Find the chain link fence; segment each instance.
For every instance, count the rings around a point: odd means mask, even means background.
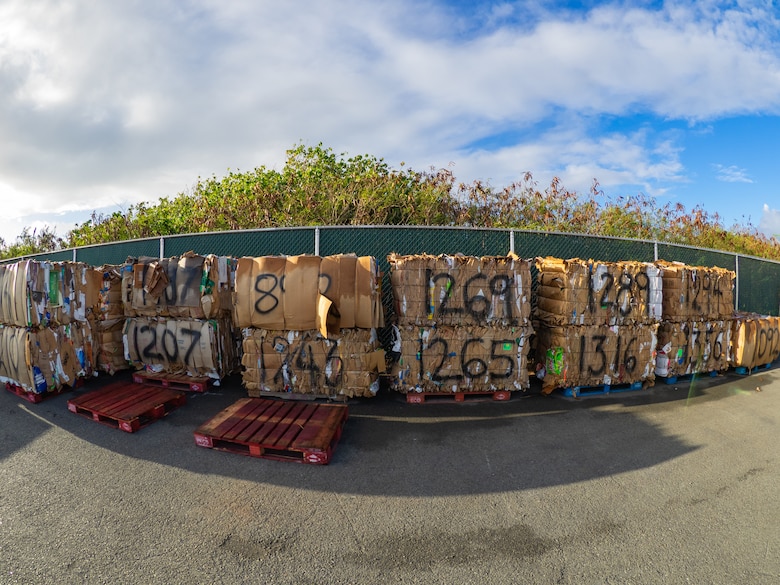
[[[127,257],[164,257],[179,256],[190,250],[200,254],[214,254],[238,257],[247,256],[314,254],[322,256],[341,253],[375,256],[384,275],[383,288],[386,308],[392,308],[387,255],[393,252],[401,254],[461,254],[478,256],[505,255],[511,251],[522,257],[551,256],[567,259],[574,257],[607,261],[633,260],[650,262],[658,259],[683,262],[695,266],[716,266],[737,272],[736,301],[738,310],[773,315],[780,315],[780,263],[731,253],[658,242],[596,236],[517,230],[419,226],[333,226],[247,230],[199,234],[178,235],[119,242],[40,254],[29,257],[54,261],[74,260],[97,266],[123,263]]]

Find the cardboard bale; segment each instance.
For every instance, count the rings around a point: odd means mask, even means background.
[[[55,263],[25,260],[13,264],[0,266],[0,322],[21,327],[44,327],[50,324],[66,324],[75,321],[86,322],[88,312],[94,309],[97,299],[99,284],[92,276],[88,266],[82,263],[64,262]]]
[[[228,257],[212,255],[202,256],[190,251],[181,256],[161,259],[146,257],[137,259],[129,258],[123,269],[122,276],[123,299],[125,316],[155,316],[194,319],[209,319],[227,317],[232,310],[232,291],[234,284],[234,260]]]
[[[250,396],[261,396],[265,392],[284,392],[333,397],[374,396],[378,390],[378,375],[384,368],[378,370],[378,364],[384,364],[384,353],[379,350],[375,331],[363,329],[345,329],[337,339],[328,339],[315,330],[304,331],[251,329],[243,329],[243,382]]]
[[[739,313],[733,321],[731,339],[732,350],[730,366],[750,369],[771,363],[780,357],[780,317],[767,316],[745,313]]]
[[[415,326],[399,327],[400,345],[400,356],[393,370],[395,388],[402,393],[415,392],[492,392],[501,390],[524,391],[529,387],[527,360],[529,349],[528,339],[531,332],[530,327],[484,326],[438,326],[434,328],[422,328]]]
[[[645,382],[652,383],[655,375],[655,350],[657,342],[658,324],[623,326],[611,325],[557,326],[542,325],[537,331],[536,340],[537,375],[542,379],[544,393],[552,392],[555,388],[591,387]]]
[[[458,255],[445,255],[435,256],[424,254],[407,256],[391,254],[387,257],[391,271],[391,282],[399,326],[470,325],[525,326],[530,323],[531,278],[529,262],[514,255],[495,257],[478,257]]]
[[[667,377],[727,370],[731,359],[731,337],[732,327],[731,320],[717,320],[715,321],[691,321],[681,322],[664,321],[659,325],[656,367],[656,376]]]
[[[33,359],[34,333],[27,329],[8,325],[0,325],[0,382],[7,383],[22,387],[27,391],[41,393],[47,391],[50,380],[45,380],[39,372],[33,372]],[[39,374],[39,385],[35,381],[35,374]]]
[[[351,255],[340,255],[325,257],[303,255],[299,256],[286,256],[244,257],[237,260],[233,313],[234,322],[238,328],[248,327],[260,329],[305,331],[318,329],[326,336],[329,329],[336,338],[340,330],[350,328],[376,328],[384,324],[378,266],[374,258]]]
[[[163,372],[173,374],[184,374],[197,377],[207,376],[219,380],[236,369],[238,363],[231,322],[225,318],[208,320],[156,317],[133,317],[126,320],[123,332],[123,342],[125,359],[136,368],[142,368],[152,372]]]
[[[122,299],[122,271],[123,267],[120,265],[104,265],[103,267],[97,268],[92,268],[93,278],[100,280],[100,286],[98,290],[97,301],[94,312],[95,320],[105,324],[106,327],[110,327],[118,322],[123,321],[125,317]]]
[[[690,321],[706,321],[732,318],[734,311],[734,302],[735,272],[717,267],[696,267],[677,262],[657,261],[656,265],[663,270],[663,301],[662,318],[666,321],[674,321],[680,323]]]
[[[0,382],[5,382],[22,387],[28,392],[43,393],[49,391],[60,391],[64,385],[73,386],[82,373],[80,369],[75,347],[62,328],[55,329],[49,328],[33,329],[3,325],[0,328]]]
[[[536,318],[548,325],[625,325],[635,323],[652,323],[660,321],[662,312],[663,284],[661,269],[651,263],[635,262],[605,262],[575,258],[566,260],[550,257],[536,259],[538,280]]]
[[[97,322],[97,329],[95,329],[97,338],[95,344],[97,348],[95,359],[95,369],[108,374],[113,375],[118,371],[127,369],[131,366],[125,358],[123,338],[125,324],[124,319],[113,322]]]

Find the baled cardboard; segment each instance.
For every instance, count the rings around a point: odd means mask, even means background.
[[[731,342],[732,342],[731,366],[750,369],[771,363],[780,357],[780,317],[767,316],[745,313],[739,313],[733,321]]]
[[[569,388],[581,386],[602,386],[643,382],[652,383],[655,375],[655,351],[657,343],[658,324],[638,325],[611,325],[557,326],[541,325],[536,333],[537,375],[543,379],[543,393],[549,393],[558,388]]]
[[[665,377],[727,370],[731,357],[731,339],[732,327],[731,320],[717,320],[715,321],[688,321],[684,322],[664,321],[659,325],[656,376]]]
[[[471,257],[460,255],[431,256],[426,254],[410,256],[392,254],[387,257],[390,265],[395,308],[399,325],[435,326],[444,325],[480,325],[525,326],[530,324],[531,300],[531,279],[529,262],[514,255],[503,257]]]
[[[574,258],[566,260],[550,257],[536,259],[538,281],[536,317],[542,322],[549,325],[625,325],[635,323],[656,323],[661,319],[663,294],[662,270],[652,263],[632,262],[604,262]]]
[[[434,328],[422,328],[414,326],[400,327],[400,358],[393,368],[395,386],[401,393],[416,392],[492,392],[501,390],[524,391],[529,387],[527,364],[531,327],[483,326],[438,326]]]

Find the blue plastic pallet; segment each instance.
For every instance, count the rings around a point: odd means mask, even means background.
[[[757,366],[751,369],[746,367],[740,366],[735,368],[735,372],[739,375],[749,375],[759,370],[770,369],[771,367],[771,363],[763,365]]]
[[[580,386],[561,389],[564,396],[573,398],[624,392],[628,392],[641,390],[643,386],[643,382],[635,382],[631,384],[623,384],[615,386],[610,385],[596,386]]]
[[[657,376],[657,379],[663,380],[667,385],[671,385],[675,384],[679,381],[688,381],[696,377],[702,377],[706,376],[711,377],[717,377],[718,371],[713,370],[708,372],[701,372],[690,374],[685,374],[677,376],[663,377]]]

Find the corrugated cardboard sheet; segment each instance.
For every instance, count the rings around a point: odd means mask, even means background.
[[[375,258],[344,255],[324,257],[302,255],[298,256],[242,257],[237,261],[233,316],[235,325],[240,328],[248,327],[273,330],[293,330],[297,331],[320,330],[324,335],[328,328],[334,335],[346,328],[380,328],[384,322],[381,300],[379,273]],[[323,302],[322,297],[329,300],[330,304]]]
[[[164,372],[174,374],[187,374],[193,376],[207,376],[218,379],[236,370],[238,363],[236,345],[230,320],[225,318],[207,320],[155,317],[133,317],[126,320],[123,337],[123,342],[126,360],[137,368],[142,368],[155,372]]]
[[[104,323],[100,322],[95,334],[95,345],[97,349],[96,356],[96,370],[112,375],[119,371],[127,369],[131,366],[125,358],[123,338],[125,325],[124,319],[109,326],[104,325]]]
[[[458,255],[404,255],[390,254],[388,258],[398,326],[413,325],[423,326],[444,325],[495,325],[524,326],[529,325],[531,306],[531,279],[529,262],[514,255],[503,257],[478,257]]]
[[[212,255],[202,256],[189,251],[184,256],[161,259],[146,257],[128,260],[122,270],[122,295],[125,316],[152,316],[200,319],[221,318],[231,313],[235,261],[228,257]]]
[[[536,317],[544,323],[551,325],[623,325],[635,323],[652,323],[660,321],[662,312],[662,271],[652,263],[630,262],[603,262],[591,260],[572,259],[564,260],[557,258],[536,258],[536,266],[539,271],[538,280]]]
[[[79,378],[90,375],[92,371],[91,354],[91,337],[88,324],[75,322],[71,324],[54,328],[44,328],[37,330],[11,326],[0,326],[0,381],[17,385],[30,392],[42,393],[61,389],[65,385],[73,386]]]
[[[771,363],[780,357],[780,317],[762,316],[755,314],[740,313],[733,321],[732,334],[732,343],[731,366],[753,368]]]
[[[656,263],[663,271],[663,320],[680,322],[691,321],[706,321],[732,318],[735,309],[734,300],[735,272],[717,267],[695,267],[676,262],[660,261]]]
[[[396,388],[403,393],[416,391],[449,393],[454,392],[489,392],[501,390],[522,391],[529,387],[527,360],[529,349],[528,338],[531,327],[479,326],[438,326],[434,328],[411,326],[400,327],[400,358],[394,368]]]
[[[656,375],[665,377],[724,370],[728,369],[731,355],[731,342],[732,324],[731,320],[717,320],[713,321],[688,321],[683,323],[664,321],[660,324],[658,332],[658,353],[656,363]]]
[[[657,323],[638,326],[597,325],[593,326],[543,326],[536,332],[538,375],[543,379],[543,392],[548,393],[557,388],[612,385],[654,380]]]
[[[378,349],[379,345],[374,330],[362,329],[343,329],[337,339],[324,338],[317,330],[302,331],[286,330],[243,329],[243,382],[250,396],[262,396],[262,392],[286,392],[324,396],[369,397],[374,396],[378,389],[378,374],[384,372],[384,352]]]
[[[102,282],[99,294],[98,304],[90,320],[94,337],[95,369],[112,375],[121,370],[127,369],[131,366],[124,357],[123,335],[125,320],[122,298],[122,265],[114,266],[106,265],[102,267],[93,269],[99,276]]]
[[[9,265],[0,265],[0,322],[5,324],[26,327],[46,326],[50,324],[65,324],[75,321],[84,322],[97,304],[100,285],[100,279],[87,264],[68,262],[41,262],[33,260],[25,260]]]

